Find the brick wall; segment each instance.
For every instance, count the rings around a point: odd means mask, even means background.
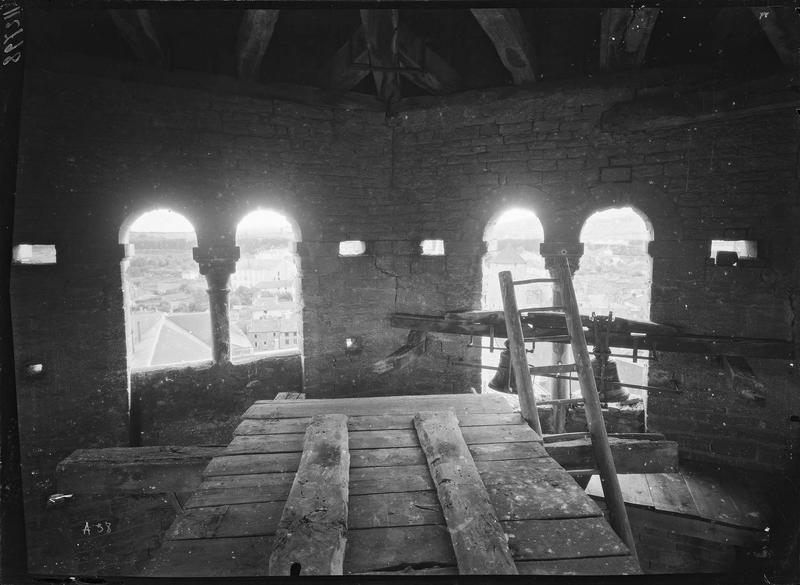
[[[652,318],[697,332],[792,338],[798,277],[797,248],[797,138],[794,108],[769,106],[782,98],[783,78],[737,87],[722,82],[694,92],[685,79],[649,76],[543,84],[533,90],[471,93],[406,110],[387,121],[381,113],[320,108],[234,95],[235,90],[192,90],[94,77],[31,71],[27,79],[15,241],[57,244],[58,266],[14,268],[15,344],[18,364],[40,360],[49,374],[38,380],[19,379],[20,415],[28,478],[49,477],[49,468],[74,448],[127,444],[127,388],[118,231],[126,220],[154,207],[169,206],[193,221],[200,246],[233,242],[237,221],[253,208],[268,207],[285,213],[298,225],[303,308],[303,375],[309,397],[463,391],[478,383],[477,371],[447,366],[446,357],[479,360],[462,339],[432,336],[427,355],[400,372],[373,374],[372,364],[403,344],[407,332],[388,327],[391,311],[429,313],[479,306],[483,230],[492,217],[513,204],[536,210],[549,241],[576,241],[584,220],[600,208],[633,204],[654,226]],[[768,400],[758,406],[730,393],[718,365],[709,359],[664,355],[658,368],[688,381],[683,395],[650,395],[650,427],[680,441],[683,455],[754,465],[788,466],[792,431],[787,414],[798,413],[797,374],[787,374],[787,364],[762,361],[752,364],[768,383]],[[758,241],[763,261],[754,266],[723,269],[707,265],[709,240],[734,233]],[[369,250],[364,257],[337,257],[339,240],[365,239]],[[417,244],[428,237],[445,240],[445,257],[420,257]],[[346,354],[344,338],[361,336],[364,348],[360,354]]]

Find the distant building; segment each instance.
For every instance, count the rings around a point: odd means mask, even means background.
[[[209,312],[168,314],[161,312],[135,312],[130,315],[128,336],[131,342],[131,367],[135,369],[161,365],[167,365],[206,360],[210,360],[212,355],[212,341],[210,316]],[[253,347],[247,337],[236,324],[231,323],[231,357],[247,355],[253,353]]]
[[[299,346],[298,324],[297,314],[290,314],[278,317],[266,317],[259,319],[251,319],[247,326],[247,336],[255,351],[265,351],[290,348],[295,348]]]

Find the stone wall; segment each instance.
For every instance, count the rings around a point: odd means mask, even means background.
[[[495,215],[514,205],[536,211],[550,242],[576,241],[582,224],[596,209],[633,204],[654,227],[652,318],[695,332],[794,339],[797,273],[797,125],[794,108],[782,104],[787,80],[776,77],[747,85],[654,74],[547,84],[528,90],[474,92],[447,99],[418,100],[387,120],[382,113],[307,106],[237,94],[236,84],[190,89],[98,77],[31,71],[27,76],[14,241],[57,244],[58,265],[13,267],[14,329],[23,453],[29,494],[47,494],[56,462],[77,448],[125,445],[129,443],[128,387],[120,263],[125,225],[146,210],[170,206],[194,223],[200,247],[234,243],[236,222],[259,206],[282,212],[297,225],[303,309],[302,364],[304,390],[312,397],[467,391],[478,383],[477,371],[448,365],[447,359],[478,361],[477,351],[465,349],[466,339],[431,335],[426,355],[406,369],[378,375],[371,366],[404,343],[407,332],[388,327],[392,311],[438,314],[445,310],[479,307],[484,228]],[[722,460],[743,465],[788,468],[791,443],[797,436],[797,374],[785,362],[759,361],[752,365],[768,384],[767,400],[757,405],[729,391],[718,362],[700,357],[659,355],[658,376],[681,379],[686,391],[679,395],[650,393],[649,427],[679,441],[685,457]],[[296,389],[299,364],[280,365],[267,377],[249,370],[200,369],[133,377],[142,443],[219,441],[230,428],[234,411],[278,388]],[[729,237],[759,240],[760,259],[750,265],[724,269],[707,263],[710,240]],[[338,242],[355,238],[368,242],[364,257],[338,257]],[[430,238],[445,240],[445,257],[420,256],[419,241]],[[22,374],[28,363],[43,363],[44,375],[31,379]],[[361,353],[345,352],[345,337],[360,337]],[[268,389],[245,389],[257,377]]]

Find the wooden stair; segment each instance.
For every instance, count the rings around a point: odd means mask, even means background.
[[[539,574],[609,574],[640,573],[638,563],[604,518],[600,509],[545,451],[541,439],[503,397],[464,394],[323,400],[259,401],[249,408],[225,452],[211,460],[204,473],[204,480],[169,530],[162,545],[142,572],[147,576],[225,577],[269,575],[271,555],[282,560],[271,567],[273,573],[414,574],[500,573]],[[288,536],[298,517],[312,524],[324,517],[325,545]],[[327,433],[327,448],[308,438],[333,420],[339,430]],[[330,551],[313,570],[309,560],[318,549]],[[335,552],[343,534],[347,543],[340,557]],[[346,534],[342,529],[342,504],[346,510]]]

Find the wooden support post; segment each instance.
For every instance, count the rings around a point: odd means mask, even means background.
[[[567,327],[571,340],[571,345],[575,362],[578,366],[578,376],[584,400],[588,428],[596,461],[599,469],[604,492],[609,510],[609,521],[611,525],[630,550],[632,557],[637,558],[635,544],[618,479],[603,417],[598,393],[582,326],[581,317],[574,290],[568,259],[564,257],[556,258],[555,269],[561,282]]]
[[[422,449],[425,454],[451,538],[460,574],[517,574],[517,569],[508,547],[508,541],[461,432],[458,420],[452,411],[437,412],[420,412],[414,418],[414,424]]]
[[[338,414],[315,415],[306,430],[301,459],[273,541],[273,547],[269,560],[269,574],[274,576],[281,575],[342,575],[347,533],[349,487],[349,458],[347,416]]]
[[[524,343],[524,337],[517,304],[512,275],[510,271],[501,271],[499,276],[507,334],[509,340],[510,362],[516,388],[519,395],[521,412],[523,417],[541,437],[542,434],[541,426],[536,405],[532,380],[530,375]]]

